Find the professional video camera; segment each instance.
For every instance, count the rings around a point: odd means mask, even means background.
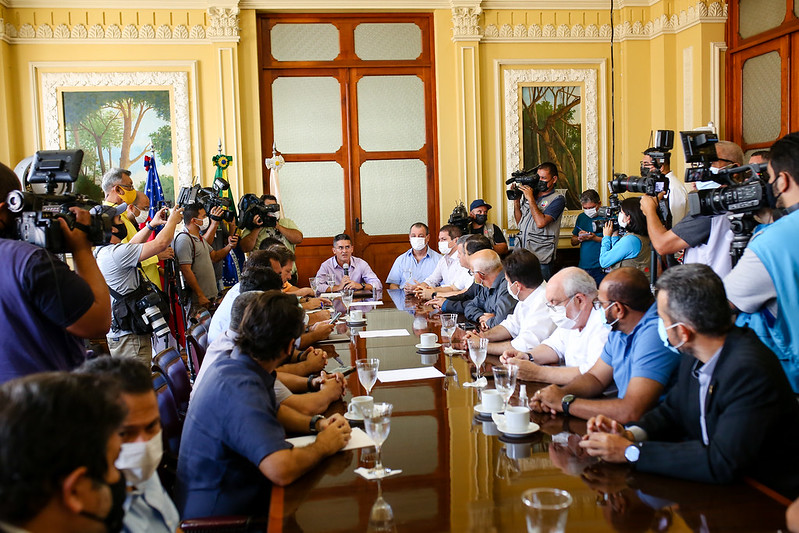
[[[620,212],[620,203],[617,192],[611,187],[611,192],[609,196],[609,201],[607,206],[600,206],[597,210],[597,218],[593,222],[593,233],[602,233],[607,222],[613,222],[613,232],[620,230],[618,222],[618,216]]]
[[[179,192],[176,206],[183,207],[196,203],[200,203],[211,218],[218,221],[223,220],[231,223],[235,218],[234,204],[232,198],[224,198],[220,196],[221,192],[229,189],[231,185],[224,179],[219,177],[215,179],[211,188],[203,188],[198,184],[188,187],[182,187]],[[223,215],[217,216],[211,215],[210,210],[215,207],[220,207],[224,209]]]
[[[280,204],[275,204],[265,205],[261,199],[255,194],[249,193],[242,196],[238,205],[239,215],[237,224],[239,228],[251,230],[257,227],[276,227],[278,221],[278,217],[271,214],[280,212]],[[260,217],[260,224],[256,224],[254,220],[256,215]]]
[[[541,182],[537,172],[540,166],[538,166],[528,170],[527,169],[515,171],[511,175],[512,177],[505,181],[507,186],[515,183],[521,185],[526,185],[532,188],[534,192],[543,192],[547,190],[547,185]],[[506,191],[506,195],[509,200],[514,200],[522,198],[523,193],[514,186]]]
[[[33,156],[31,165],[22,169],[21,180],[26,190],[9,192],[6,200],[9,210],[16,215],[14,238],[39,246],[57,254],[70,252],[58,219],[64,219],[71,230],[77,228],[84,231],[93,246],[109,243],[111,235],[112,220],[105,214],[92,214],[88,225],[77,224],[75,215],[69,210],[72,206],[88,210],[99,204],[82,195],[71,195],[72,185],[77,180],[84,153],[80,150],[68,150],[66,151],[39,151]],[[40,185],[44,185],[45,195],[31,191],[41,189]],[[60,183],[62,194],[54,194],[55,189]]]
[[[469,225],[471,221],[469,214],[463,202],[459,202],[453,210],[448,220],[448,224],[454,225],[460,228],[463,235],[466,235],[469,231]]]
[[[704,181],[715,181],[724,185],[725,182],[716,180],[716,176],[710,170],[712,163],[718,160],[715,145],[718,141],[718,136],[714,133],[706,131],[680,131],[686,163],[690,165],[685,172],[685,183]]]

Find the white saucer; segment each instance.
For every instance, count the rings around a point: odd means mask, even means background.
[[[346,319],[346,323],[347,325],[356,326],[365,325],[367,321],[366,320],[365,318],[359,321],[351,321],[348,319]]]
[[[442,344],[438,343],[434,343],[433,345],[428,346],[424,346],[420,343],[415,345],[416,348],[420,350],[436,350],[440,348]]]
[[[473,408],[475,412],[479,414],[487,417],[491,417],[494,413],[502,413],[502,410],[496,411],[487,411],[483,410],[483,409],[482,403],[477,404]]]
[[[523,430],[507,428],[505,424],[505,416],[498,413],[492,413],[492,419],[501,433],[505,435],[514,437],[525,436],[540,430],[540,426],[533,422],[529,422],[527,428]]]
[[[348,411],[344,415],[345,419],[352,421],[363,421],[364,419],[363,417],[356,415]]]

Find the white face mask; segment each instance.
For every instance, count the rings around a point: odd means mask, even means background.
[[[450,250],[449,247],[449,242],[445,241],[439,241],[439,245],[438,246],[439,252],[443,255],[447,255]]]
[[[121,471],[129,485],[137,485],[151,478],[155,472],[161,460],[163,454],[162,431],[160,431],[148,441],[142,442],[122,443],[119,455],[115,462],[115,467]]]
[[[137,224],[141,224],[147,221],[147,219],[149,215],[149,210],[141,210],[139,215],[135,217]]]
[[[207,217],[203,219],[202,219],[199,224],[197,224],[200,230],[201,231],[205,231],[208,227],[210,223],[210,219],[211,218]],[[200,219],[196,219],[194,220],[198,220]]]
[[[577,323],[576,320],[579,316],[573,318],[569,318],[566,313],[566,308],[573,299],[574,295],[565,305],[560,305],[553,308],[548,308],[550,318],[557,327],[567,329],[574,329]]]
[[[520,296],[521,288],[515,295],[512,289],[513,284],[512,284],[508,286],[508,291],[514,300],[518,301]]]
[[[411,237],[410,240],[411,247],[416,251],[420,251],[424,249],[426,245],[425,242],[425,238],[421,237]]]
[[[628,224],[628,222],[625,218],[625,216],[623,212],[619,212],[618,219],[618,223],[621,228],[626,228]]]
[[[707,190],[719,188],[721,185],[713,181],[704,181],[702,182],[696,182],[697,190]],[[714,167],[710,167],[709,171],[713,174],[718,174],[720,168]]]
[[[585,209],[583,210],[586,215],[590,218],[592,218],[596,217],[597,213],[597,208],[591,208],[589,209]]]

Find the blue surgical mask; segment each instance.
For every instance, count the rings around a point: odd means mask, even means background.
[[[607,323],[607,311],[618,302],[612,302],[606,307],[602,307],[602,321],[605,326],[612,330],[614,325],[619,321],[618,316],[613,322]]]
[[[667,329],[661,317],[658,320],[658,334],[664,345],[667,348],[676,354],[680,354],[678,349],[683,345],[685,341],[681,342],[677,347],[671,345],[668,339],[667,330],[683,324],[681,322],[675,323],[670,326]]]

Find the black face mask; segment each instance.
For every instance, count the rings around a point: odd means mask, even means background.
[[[640,169],[640,176],[643,177],[647,177],[650,173],[650,168],[646,166],[643,164],[641,164]]]
[[[474,216],[474,221],[480,225],[484,225],[487,221],[487,215],[483,214],[479,214]]]
[[[127,494],[125,477],[120,474],[120,479],[111,485],[102,480],[100,483],[108,485],[112,496],[112,505],[108,515],[104,518],[86,511],[80,511],[80,514],[85,517],[104,524],[108,533],[117,533],[122,531],[124,514],[124,504]]]
[[[124,240],[127,236],[127,226],[123,223],[119,223],[121,224],[113,224],[112,227],[116,229],[116,233],[112,233],[121,240]]]
[[[778,176],[773,183],[766,183],[766,195],[769,207],[773,209],[777,209],[777,201],[781,194],[775,194],[774,189],[775,184],[776,186]]]

